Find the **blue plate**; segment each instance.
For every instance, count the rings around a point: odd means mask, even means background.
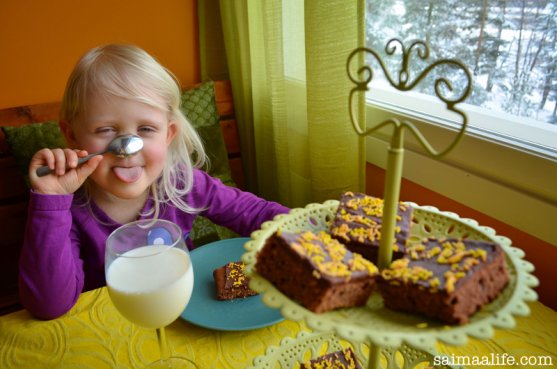
[[[279,310],[270,308],[263,304],[260,295],[237,299],[224,301],[217,300],[214,280],[212,275],[213,270],[233,261],[240,261],[242,256],[245,251],[243,246],[250,238],[235,238],[215,242],[202,246],[190,252],[194,273],[194,289],[188,305],[180,317],[191,323],[207,328],[226,331],[238,331],[255,329],[271,325],[284,320]]]

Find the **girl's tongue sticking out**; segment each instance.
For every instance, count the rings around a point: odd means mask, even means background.
[[[114,167],[113,170],[116,176],[122,181],[127,183],[131,183],[134,182],[139,179],[143,171],[143,168],[139,166],[134,166],[136,167]]]

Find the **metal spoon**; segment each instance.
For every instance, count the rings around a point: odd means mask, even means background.
[[[96,155],[100,155],[108,152],[118,157],[124,158],[135,154],[143,149],[143,140],[139,136],[133,135],[122,135],[114,138],[108,145],[106,149],[86,156],[78,159],[78,166],[86,162]],[[36,172],[39,177],[41,177],[54,172],[54,171],[47,166],[39,167]]]

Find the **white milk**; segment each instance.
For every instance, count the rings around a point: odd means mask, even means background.
[[[127,252],[112,262],[108,269],[106,277],[109,294],[114,304],[123,316],[135,323],[147,328],[157,328],[166,326],[175,320],[182,312],[189,301],[193,290],[194,276],[189,255],[181,249],[157,245],[150,245],[137,248]]]

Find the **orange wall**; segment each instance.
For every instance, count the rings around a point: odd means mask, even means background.
[[[536,289],[539,296],[539,301],[557,311],[557,295],[554,291],[554,284],[557,279],[557,270],[553,261],[557,260],[557,247],[475,210],[408,180],[403,179],[401,185],[400,201],[413,201],[420,205],[429,205],[434,206],[443,211],[451,211],[463,218],[471,218],[475,220],[481,225],[493,228],[498,235],[504,236],[512,240],[512,245],[521,249],[525,252],[525,259],[531,262],[535,267],[534,275],[540,280],[540,284]],[[366,165],[366,193],[374,196],[383,197],[385,174],[385,170],[370,164]]]
[[[31,0],[7,1],[1,0],[0,5],[0,108],[55,101],[61,100],[66,80],[78,58],[90,48],[104,43],[132,43],[144,48],[175,74],[183,85],[190,85],[200,81],[197,21],[197,0],[191,0],[94,0]]]

